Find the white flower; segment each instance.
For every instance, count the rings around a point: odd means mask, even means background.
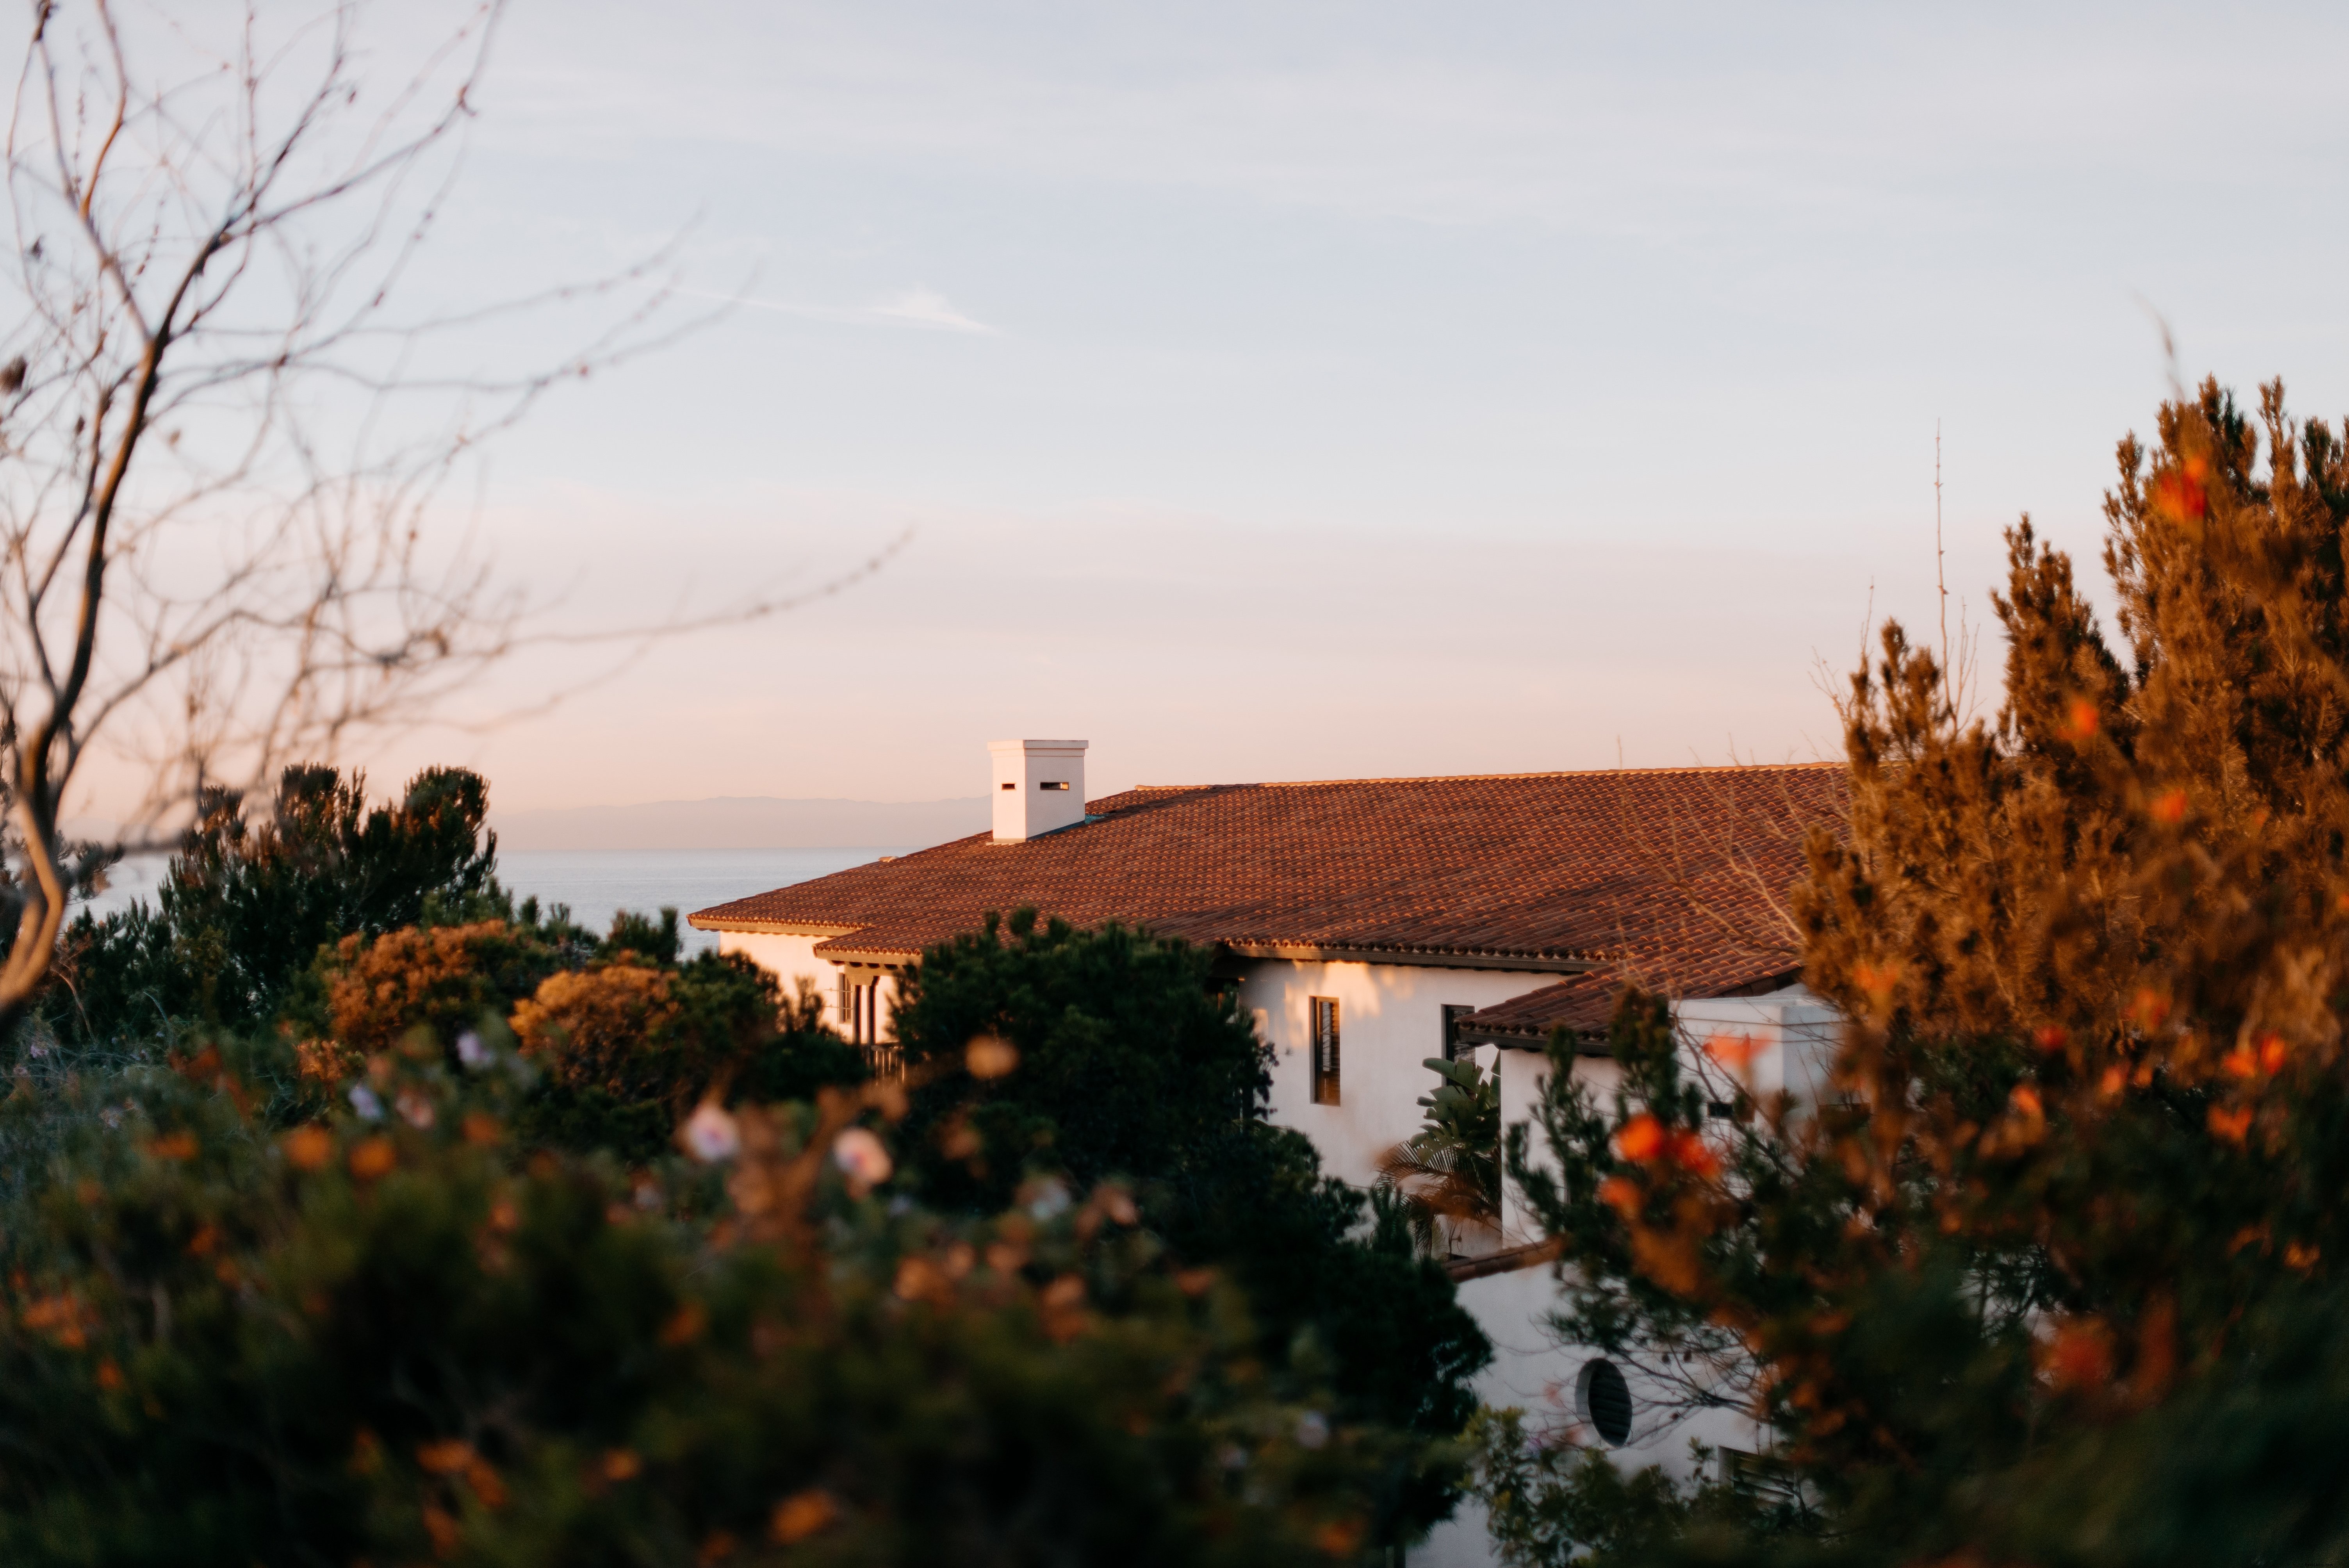
[[[1030,1215],[1040,1221],[1050,1221],[1065,1212],[1071,1205],[1072,1198],[1067,1186],[1057,1180],[1048,1179],[1034,1188],[1027,1206]]]
[[[396,1107],[402,1119],[419,1130],[431,1129],[435,1119],[435,1109],[429,1099],[411,1088],[401,1090],[397,1098]]]
[[[887,1180],[894,1168],[893,1161],[879,1139],[865,1128],[850,1128],[842,1132],[833,1141],[832,1153],[834,1163],[846,1174],[852,1186],[861,1191]]]
[[[1325,1418],[1318,1411],[1308,1411],[1299,1417],[1296,1428],[1296,1439],[1300,1446],[1310,1450],[1317,1450],[1325,1446],[1330,1437],[1330,1429]]]
[[[379,1120],[384,1116],[384,1108],[380,1099],[370,1088],[363,1084],[354,1084],[349,1090],[347,1097],[350,1104],[362,1119],[370,1121]]]
[[[455,1046],[460,1061],[467,1069],[477,1070],[488,1064],[492,1055],[477,1033],[468,1030],[458,1037]]]
[[[740,1130],[734,1118],[713,1101],[700,1105],[685,1125],[682,1133],[685,1147],[695,1159],[706,1163],[712,1163],[733,1158],[740,1150]]]

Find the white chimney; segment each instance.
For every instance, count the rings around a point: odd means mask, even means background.
[[[988,742],[992,766],[993,837],[996,841],[1020,841],[1082,822],[1085,815],[1084,740],[1050,739],[1011,739]]]

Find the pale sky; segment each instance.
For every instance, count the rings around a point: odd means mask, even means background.
[[[1086,737],[1094,790],[1153,782],[1493,771],[1821,755],[1837,743],[1817,671],[1849,667],[1869,613],[1932,616],[1935,422],[1944,433],[1950,579],[1982,619],[2004,526],[2024,509],[2092,574],[2113,442],[2150,421],[2167,383],[2156,313],[2173,326],[2185,375],[2286,379],[2302,413],[2349,409],[2347,11],[2333,6],[1605,6],[1555,4],[622,4],[514,0],[441,260],[502,284],[608,267],[678,232],[689,288],[745,302],[712,330],[553,399],[492,459],[484,529],[511,573],[565,588],[581,625],[826,577],[915,530],[884,572],[812,609],[666,645],[579,699],[491,734],[414,737],[375,758],[379,785],[421,759],[473,763],[508,810],[728,794],[915,799],[978,793],[992,736]],[[481,710],[528,699],[564,673],[544,658],[509,668]]]

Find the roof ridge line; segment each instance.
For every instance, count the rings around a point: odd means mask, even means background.
[[[1754,773],[1759,772],[1800,772],[1848,768],[1844,761],[1822,760],[1814,762],[1699,765],[1674,767],[1535,770],[1483,774],[1390,776],[1258,781],[1246,783],[1165,785],[1134,785],[1100,798],[1142,791],[1187,791],[1216,789],[1307,788],[1350,784],[1393,784],[1547,779]]]

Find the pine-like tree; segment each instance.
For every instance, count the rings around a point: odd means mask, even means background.
[[[2064,557],[2018,525],[1997,610],[2008,641],[2005,703],[1994,724],[1961,722],[1936,660],[1889,625],[1877,667],[1857,675],[1844,707],[1853,795],[1847,836],[1819,835],[1798,897],[1808,983],[1847,1014],[1829,1106],[1814,1116],[1782,1104],[1729,1141],[1707,1141],[1684,1047],[1636,1011],[1618,1024],[1627,1093],[1607,1107],[1557,1077],[1542,1119],[1557,1161],[1514,1166],[1570,1256],[1566,1326],[1627,1352],[1706,1367],[1713,1398],[1755,1400],[1778,1434],[1806,1506],[1789,1512],[1714,1497],[1672,1539],[1693,1554],[1824,1561],[2279,1562],[2329,1560],[2349,1543],[2349,1353],[2336,1335],[2349,1252],[2349,975],[2342,965],[2349,923],[2349,452],[2333,428],[2288,417],[2280,383],[2263,388],[2256,418],[2209,383],[2160,412],[2156,442],[2122,441],[2105,562],[2119,600],[2119,645],[2108,644]],[[1570,1491],[1562,1470],[1545,1482],[1496,1449],[1490,1474]],[[1652,1539],[1592,1513],[1587,1539]]]

